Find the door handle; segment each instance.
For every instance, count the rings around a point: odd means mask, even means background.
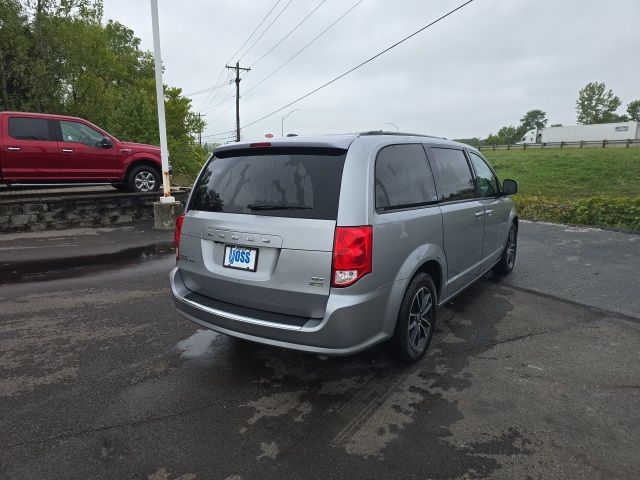
[[[62,152],[67,153],[72,153],[75,151],[72,149],[68,148],[64,148],[63,147]]]
[[[7,150],[10,151],[20,151],[21,149],[21,147],[7,147]]]
[[[475,216],[479,218],[483,216],[484,216],[484,212],[482,210],[481,212],[477,212],[476,211]]]
[[[493,210],[492,209],[489,209],[485,210],[485,213],[489,216],[491,216],[493,212]]]

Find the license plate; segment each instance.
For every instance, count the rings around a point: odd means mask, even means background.
[[[258,249],[233,246],[225,246],[225,254],[223,264],[224,267],[256,272],[257,266]]]

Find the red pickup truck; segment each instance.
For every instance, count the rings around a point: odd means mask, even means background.
[[[162,181],[160,147],[121,141],[89,122],[79,118],[56,115],[16,112],[0,112],[0,183],[11,185],[112,184],[117,188],[138,192],[157,191]]]

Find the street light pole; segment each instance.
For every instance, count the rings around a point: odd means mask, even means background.
[[[157,0],[150,0],[152,17],[153,46],[154,50],[155,79],[160,142],[162,170],[163,184],[163,197],[159,198],[161,203],[174,203],[175,199],[170,192],[169,161],[169,156],[167,142],[165,111],[162,71],[162,64],[159,31],[158,11]]]
[[[295,109],[282,116],[281,119],[281,136],[285,137],[284,136],[284,120],[293,113],[302,109]]]

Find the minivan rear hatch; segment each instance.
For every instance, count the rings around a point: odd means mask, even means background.
[[[330,287],[332,254],[342,175],[347,150],[336,148],[270,146],[260,143],[260,148],[241,148],[216,152],[202,171],[192,193],[182,229],[179,266],[185,284],[193,291],[219,301],[265,311],[308,318],[323,318]]]

